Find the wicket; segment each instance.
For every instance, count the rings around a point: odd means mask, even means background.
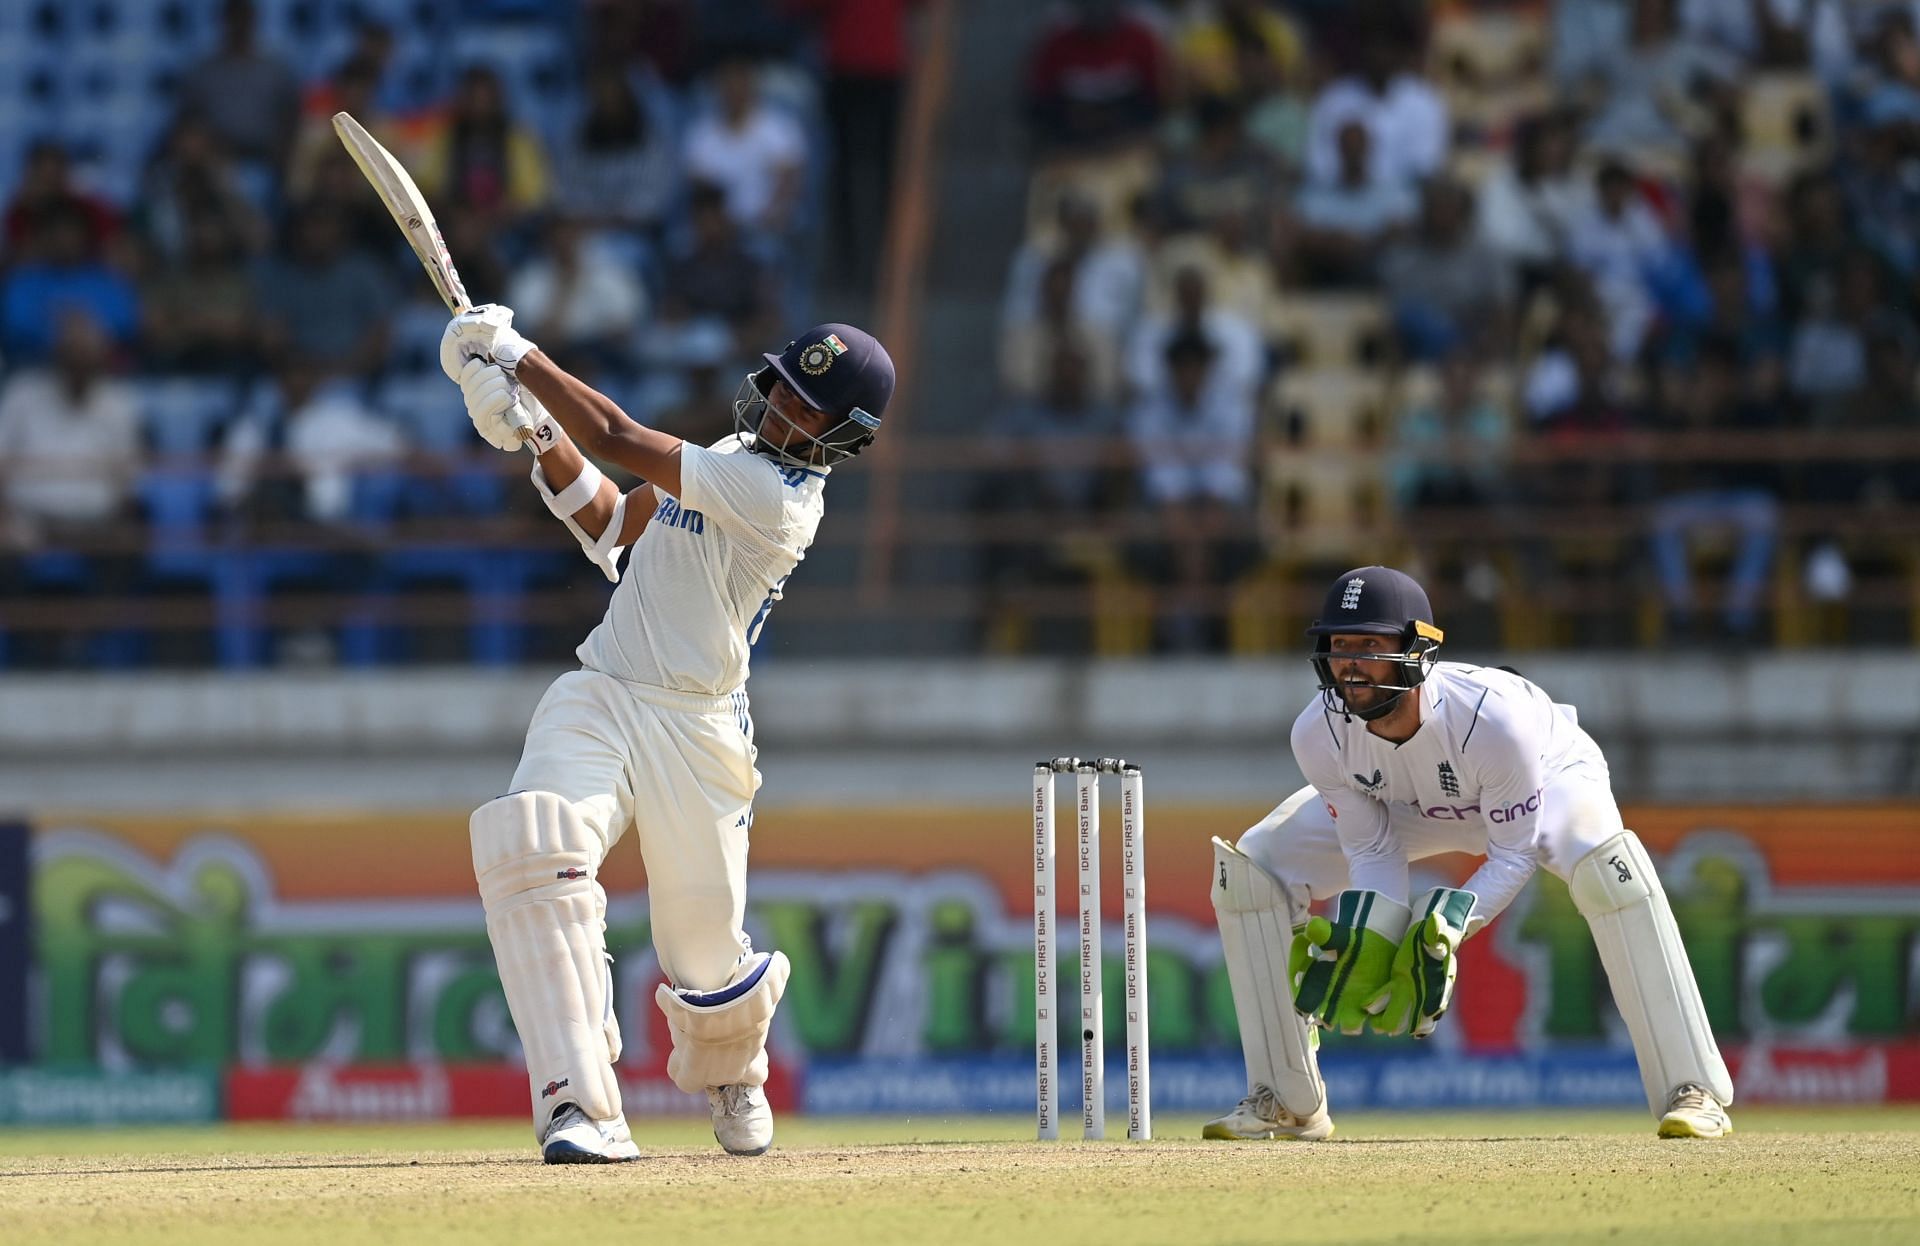
[[[1034,836],[1033,840],[1037,1115],[1037,1137],[1045,1141],[1059,1138],[1054,879],[1057,868],[1053,808],[1056,775],[1073,773],[1076,781],[1083,1138],[1105,1138],[1104,1018],[1099,824],[1100,775],[1114,774],[1120,777],[1128,1112],[1128,1139],[1145,1141],[1151,1137],[1143,821],[1143,779],[1141,767],[1117,757],[1084,761],[1074,756],[1035,763],[1033,791]]]

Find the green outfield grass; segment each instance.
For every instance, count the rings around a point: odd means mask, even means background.
[[[954,1243],[1419,1243],[1434,1246],[1513,1242],[1795,1244],[1920,1242],[1920,1109],[1838,1110],[1740,1110],[1738,1136],[1719,1142],[1659,1142],[1647,1117],[1625,1114],[1348,1115],[1330,1144],[1200,1144],[1197,1119],[1160,1119],[1155,1143],[1033,1144],[1025,1118],[785,1119],[775,1152],[755,1161],[722,1155],[699,1120],[641,1124],[635,1131],[648,1159],[611,1168],[546,1168],[535,1161],[528,1130],[514,1123],[379,1127],[227,1126],[194,1129],[0,1132],[0,1240],[10,1245],[81,1242],[277,1245],[298,1242],[493,1243]]]

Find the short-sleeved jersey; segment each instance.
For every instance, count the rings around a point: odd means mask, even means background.
[[[1353,886],[1404,898],[1407,856],[1391,829],[1390,809],[1431,821],[1478,822],[1487,832],[1487,859],[1464,886],[1479,898],[1482,913],[1499,913],[1517,894],[1538,865],[1536,840],[1543,806],[1552,800],[1552,779],[1572,765],[1592,765],[1604,775],[1605,761],[1594,741],[1579,727],[1573,707],[1557,704],[1531,681],[1498,669],[1441,661],[1416,692],[1422,699],[1422,724],[1411,738],[1398,745],[1369,732],[1366,723],[1327,708],[1319,696],[1299,715],[1292,730],[1292,745],[1298,765],[1334,815]]]
[[[603,619],[576,651],[584,666],[629,681],[686,693],[721,696],[741,688],[748,675],[750,648],[786,581],[813,540],[824,511],[823,489],[828,468],[784,465],[750,451],[734,433],[705,449],[688,443],[681,450],[681,496],[659,495],[654,515],[627,555],[627,565]]]

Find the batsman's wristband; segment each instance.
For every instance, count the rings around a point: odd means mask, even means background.
[[[542,491],[542,495],[552,513],[557,517],[564,519],[572,516],[589,504],[597,494],[604,477],[593,461],[585,461],[578,476],[563,489],[554,493]],[[549,415],[535,425],[535,440],[539,438],[539,429],[554,423]]]
[[[559,444],[562,430],[559,424],[541,408],[538,416],[532,424],[520,430],[518,434],[523,444],[530,446],[536,455],[542,454]],[[595,471],[596,483],[599,474],[589,461],[587,468]],[[568,514],[576,512],[581,507],[575,506]]]

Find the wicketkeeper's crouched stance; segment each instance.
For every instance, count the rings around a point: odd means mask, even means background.
[[[1537,686],[1507,670],[1436,661],[1441,638],[1422,587],[1397,570],[1367,566],[1339,577],[1310,633],[1322,692],[1295,721],[1291,746],[1308,783],[1232,845],[1215,838],[1212,892],[1244,1046],[1249,1094],[1234,1111],[1205,1125],[1204,1136],[1218,1139],[1326,1138],[1334,1132],[1317,1063],[1317,1027],[1428,1036],[1450,1000],[1459,945],[1504,910],[1540,865],[1565,881],[1590,928],[1637,1057],[1647,1098],[1662,1137],[1718,1137],[1731,1133],[1732,1083],[1718,1050],[1668,901],[1639,838],[1623,827],[1603,755],[1567,706],[1557,705]],[[1484,855],[1485,861],[1462,886],[1409,897],[1408,862],[1448,851]],[[1333,899],[1329,916],[1309,918],[1309,902]]]
[[[617,588],[604,619],[578,650],[582,668],[558,678],[537,707],[509,793],[482,806],[470,818],[472,856],[500,977],[528,1064],[535,1131],[547,1163],[606,1163],[636,1158],[614,1069],[621,1050],[605,936],[606,898],[597,878],[602,860],[631,824],[647,865],[652,939],[665,981],[655,995],[673,1037],[667,1072],[682,1090],[707,1093],[716,1138],[733,1154],[764,1153],[773,1139],[765,1042],[790,969],[781,952],[755,952],[743,928],[749,834],[759,775],[745,689],[750,645],[819,525],[828,471],[872,441],[894,386],[894,368],[881,344],[856,328],[831,323],[810,330],[744,380],[734,404],[735,433],[703,448],[633,422],[611,401],[568,375],[511,328],[510,310],[489,305],[455,317],[442,343],[442,366],[461,386],[475,427],[498,449],[515,450],[530,430],[536,490]],[[624,494],[581,455],[581,447],[648,482]]]

